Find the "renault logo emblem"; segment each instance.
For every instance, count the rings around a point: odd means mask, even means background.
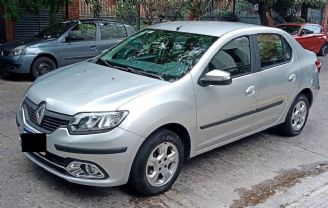
[[[40,125],[43,119],[45,112],[46,107],[46,103],[44,102],[42,102],[38,107],[35,112],[36,118],[37,123]]]

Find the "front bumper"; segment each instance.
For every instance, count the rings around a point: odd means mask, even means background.
[[[28,158],[41,167],[50,172],[68,181],[75,183],[86,185],[107,187],[121,185],[127,183],[131,167],[135,156],[144,138],[141,137],[135,134],[117,127],[111,131],[106,133],[90,135],[69,135],[68,130],[64,128],[60,128],[47,136],[47,154],[66,160],[86,161],[97,165],[109,176],[104,179],[91,179],[77,178],[72,176],[67,172],[65,170],[63,163],[45,157],[41,154],[35,153],[24,153]],[[21,134],[24,128],[28,128],[34,132],[38,132],[37,130],[27,124],[21,109],[17,114],[16,120]],[[58,148],[58,145],[65,148]],[[83,150],[89,150],[84,153]]]
[[[18,73],[29,73],[30,71],[31,66],[35,57],[37,56],[33,55],[23,55],[21,56],[0,56],[0,70],[1,72]]]

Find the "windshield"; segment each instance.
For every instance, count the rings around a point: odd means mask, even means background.
[[[216,41],[218,37],[171,31],[157,30],[146,29],[131,37],[110,50],[100,57],[96,63],[122,69],[130,69],[129,72],[136,73],[147,76],[152,75],[152,77],[161,79],[172,82],[177,80],[184,76],[198,61],[207,49]]]
[[[37,34],[38,37],[47,38],[56,38],[60,36],[68,30],[74,23],[72,22],[64,22],[60,23],[54,24],[48,27],[47,27],[41,31],[41,32]]]
[[[301,26],[291,25],[282,25],[277,27],[283,30],[292,35],[294,35],[298,34],[301,28]]]

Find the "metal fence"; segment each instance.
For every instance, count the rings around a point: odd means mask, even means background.
[[[101,6],[102,10],[101,11],[100,16],[106,18],[111,18],[115,17],[115,8],[116,0],[102,0],[101,2]],[[85,0],[80,0],[79,8],[80,18],[82,19],[91,18],[93,17],[90,4],[87,4]]]

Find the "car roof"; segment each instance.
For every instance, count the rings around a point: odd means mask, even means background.
[[[199,34],[219,37],[229,32],[240,29],[251,28],[263,28],[264,26],[255,25],[242,23],[233,22],[215,21],[172,21],[174,22],[170,22],[160,23],[149,27],[147,28],[153,29],[157,29],[182,32]]]
[[[108,19],[100,19],[94,18],[90,18],[88,19],[80,19],[74,20],[64,21],[67,22],[74,22],[72,23],[76,22],[80,22],[78,21],[83,22],[98,21],[104,21],[118,23],[126,25],[129,25],[122,22],[116,20]]]
[[[277,26],[301,26],[302,27],[306,25],[312,25],[321,26],[319,24],[315,23],[284,23],[286,24],[281,24]]]

